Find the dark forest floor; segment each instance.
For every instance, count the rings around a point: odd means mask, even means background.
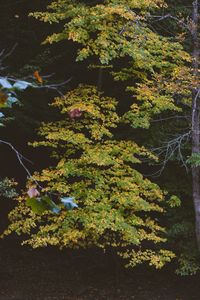
[[[111,257],[90,251],[85,252],[81,251],[72,252],[68,251],[61,251],[49,248],[36,250],[20,246],[18,241],[7,240],[5,241],[0,241],[0,300],[61,300],[68,299],[72,300],[91,299],[113,299],[156,300],[200,300],[200,276],[179,277],[169,270],[154,271],[143,267],[130,271],[124,269],[120,267],[116,268],[115,262]]]

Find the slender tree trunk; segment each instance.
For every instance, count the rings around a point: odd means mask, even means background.
[[[200,89],[199,78],[200,80],[199,71],[199,64],[200,52],[199,45],[200,47],[199,40],[198,24],[199,20],[199,10],[200,0],[195,0],[193,3],[192,29],[193,47],[193,74],[197,83],[197,87],[193,89],[192,94],[192,154],[196,153],[200,155]],[[193,167],[192,172],[193,197],[195,213],[196,223],[196,232],[197,244],[200,251],[200,167]]]
[[[103,76],[103,69],[101,68],[99,69],[98,78],[97,87],[100,92],[102,90]]]

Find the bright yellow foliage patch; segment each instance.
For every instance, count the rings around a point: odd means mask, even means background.
[[[128,260],[130,266],[146,261],[157,268],[162,267],[164,263],[171,260],[174,255],[170,251],[162,250],[165,239],[165,230],[157,221],[158,216],[165,211],[162,206],[164,195],[158,186],[142,176],[136,167],[141,161],[141,157],[155,158],[144,148],[139,146],[131,140],[117,140],[113,130],[120,124],[120,118],[116,112],[117,100],[101,95],[94,86],[79,86],[78,88],[70,92],[64,98],[56,98],[53,105],[60,109],[62,118],[56,122],[43,125],[40,130],[41,141],[35,142],[34,146],[40,146],[52,147],[52,153],[56,161],[55,165],[42,171],[40,175],[35,173],[34,177],[45,186],[42,192],[63,197],[70,195],[74,197],[79,208],[69,211],[64,210],[57,200],[62,210],[57,214],[47,211],[38,216],[32,212],[30,208],[26,206],[24,198],[19,199],[17,207],[10,213],[11,224],[5,234],[15,231],[19,234],[28,233],[29,237],[25,242],[35,248],[50,245],[55,245],[61,248],[66,247],[74,248],[94,246],[103,248],[114,247],[121,256]],[[71,118],[69,112],[73,109],[78,109],[83,113],[76,118]]]

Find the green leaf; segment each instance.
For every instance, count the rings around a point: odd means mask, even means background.
[[[47,203],[46,203],[40,198],[27,198],[26,203],[32,210],[35,213],[40,215],[44,213],[47,209],[48,211],[48,207]]]
[[[181,202],[180,198],[174,195],[172,196],[171,196],[168,202],[169,206],[172,208],[176,207],[180,207],[181,206]]]
[[[186,162],[193,167],[197,167],[200,166],[200,153],[193,153],[187,160]]]
[[[41,199],[43,202],[48,208],[48,210],[52,211],[54,213],[59,213],[61,209],[53,202],[51,198],[47,196],[43,196]]]
[[[60,208],[52,201],[50,197],[46,196],[44,196],[40,198],[34,198],[36,197],[30,198],[29,197],[26,201],[27,205],[37,214],[41,214],[48,210],[53,212],[54,213],[58,213],[60,210]]]

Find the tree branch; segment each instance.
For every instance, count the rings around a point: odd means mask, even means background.
[[[159,170],[153,174],[150,175],[159,177],[161,175],[165,168],[167,164],[175,154],[177,154],[179,159],[182,163],[188,173],[188,168],[186,162],[186,161],[182,153],[182,149],[183,145],[187,144],[189,139],[191,136],[191,131],[190,131],[179,135],[172,139],[163,143],[163,146],[157,148],[151,149],[152,152],[159,157],[159,158],[164,156],[164,159],[161,159],[161,163],[158,165],[162,165],[161,166],[160,170]]]
[[[28,161],[29,163],[33,163],[30,160],[25,157],[10,143],[6,141],[0,139],[0,144],[3,144],[7,146],[13,150],[16,155],[17,158],[20,164],[26,172],[29,178],[34,181],[37,186],[41,189],[43,188],[38,182],[38,181],[33,178],[30,171],[29,170],[26,166],[23,161],[24,160]]]

